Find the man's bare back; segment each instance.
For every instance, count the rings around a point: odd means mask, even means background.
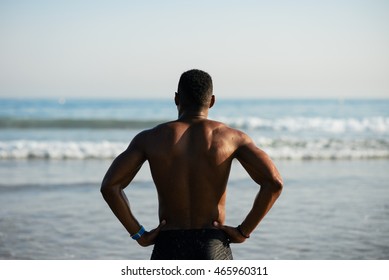
[[[105,199],[114,213],[127,230],[140,245],[145,246],[153,244],[161,231],[178,230],[209,229],[213,228],[224,231],[230,242],[240,243],[245,241],[271,208],[282,191],[282,179],[275,166],[265,152],[257,147],[248,135],[242,132],[227,126],[222,123],[207,119],[209,108],[213,106],[215,100],[214,96],[208,95],[202,106],[189,103],[185,87],[179,85],[179,90],[184,93],[176,94],[175,101],[179,114],[178,119],[139,133],[131,142],[128,148],[115,159],[105,176],[102,185],[101,190]],[[149,162],[151,172],[158,194],[160,225],[151,231],[145,231],[133,215],[123,190],[133,179],[145,161]],[[227,183],[233,159],[237,159],[256,183],[261,186],[251,210],[246,216],[238,227],[224,225],[225,219],[225,206]]]
[[[145,158],[149,163],[154,182],[158,192],[160,221],[167,220],[164,229],[175,229],[208,228],[213,226],[213,222],[217,221],[223,224],[225,219],[225,191],[232,161],[243,137],[239,132],[227,127],[221,123],[203,119],[195,119],[191,120],[179,120],[160,125],[153,129],[144,132],[135,140],[143,151]]]

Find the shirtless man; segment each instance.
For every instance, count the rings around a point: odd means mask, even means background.
[[[161,124],[152,129],[141,132],[134,138],[126,150],[115,159],[103,179],[101,190],[104,198],[114,213],[132,237],[143,247],[155,244],[151,259],[233,259],[229,243],[242,243],[248,238],[273,205],[281,193],[283,185],[281,177],[274,164],[265,152],[258,148],[250,138],[242,132],[231,128],[222,123],[207,119],[209,110],[215,103],[211,76],[200,70],[191,70],[181,74],[175,99],[178,111],[178,120]],[[252,208],[239,226],[235,227],[224,225],[225,215],[226,187],[233,159],[237,159],[255,182],[260,185],[260,189],[254,201]],[[133,179],[145,161],[149,162],[151,173],[158,195],[160,225],[152,230],[146,231],[132,213],[124,189]]]

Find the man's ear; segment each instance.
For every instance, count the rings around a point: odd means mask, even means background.
[[[176,106],[180,105],[179,104],[179,95],[176,91],[175,95],[174,100]]]
[[[212,95],[210,103],[209,108],[212,108],[215,103],[216,100],[215,95]]]

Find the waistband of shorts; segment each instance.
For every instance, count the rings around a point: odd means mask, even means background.
[[[177,229],[161,230],[159,234],[159,237],[166,237],[164,238],[173,237],[200,237],[218,239],[223,241],[228,240],[226,233],[223,230],[214,228],[203,228],[201,229]]]
[[[160,233],[161,232],[207,232],[222,231],[221,229],[215,228],[195,228],[191,229],[166,229],[168,230],[161,229]]]

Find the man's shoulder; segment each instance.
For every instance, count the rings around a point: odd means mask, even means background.
[[[242,131],[230,126],[223,122],[214,120],[206,119],[202,123],[206,128],[212,130],[216,134],[230,135],[240,139],[244,139],[249,138],[247,134]],[[143,140],[149,137],[154,137],[158,134],[164,134],[170,131],[180,130],[182,125],[186,126],[184,123],[178,120],[174,120],[159,124],[152,128],[141,131],[136,137]]]
[[[218,135],[224,138],[226,138],[233,139],[236,144],[242,144],[252,140],[251,139],[245,132],[230,126],[222,122],[215,121],[211,121],[213,122],[212,127],[213,125],[213,129],[214,135]]]
[[[223,132],[235,134],[240,135],[245,135],[245,133],[233,127],[232,127],[225,123],[218,121],[210,120],[212,127],[218,130],[222,130]]]
[[[134,138],[135,142],[136,141],[144,142],[146,139],[150,138],[154,138],[156,135],[167,131],[173,129],[174,123],[174,121],[168,121],[170,122],[165,122],[157,125],[151,128],[146,129],[138,133]]]

